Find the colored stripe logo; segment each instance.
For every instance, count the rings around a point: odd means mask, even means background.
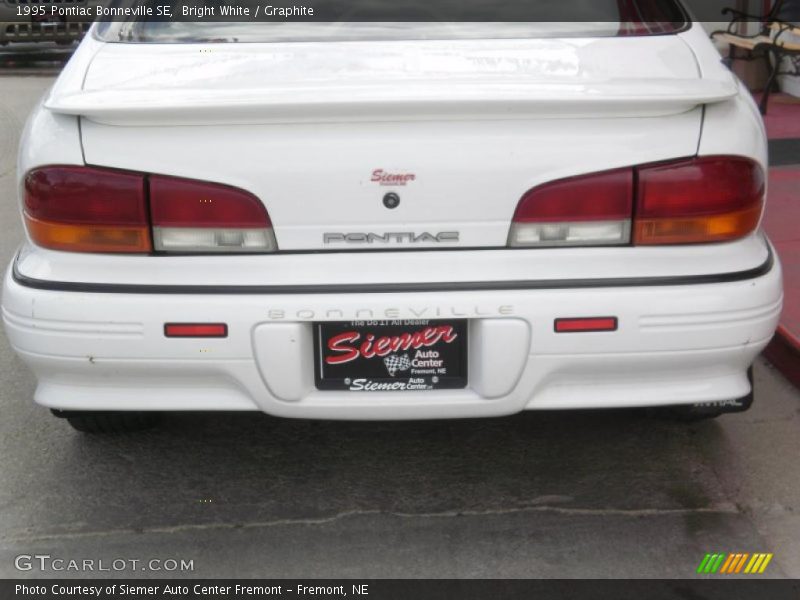
[[[773,557],[773,553],[707,553],[699,565],[696,572],[700,574],[763,574]]]

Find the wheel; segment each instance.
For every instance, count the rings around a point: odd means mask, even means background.
[[[659,410],[658,415],[666,419],[684,422],[695,422],[715,418],[723,414],[730,413],[744,412],[751,407],[754,397],[754,391],[753,370],[751,365],[747,372],[748,379],[751,385],[751,392],[744,397],[732,400],[666,407]]]
[[[121,433],[139,431],[153,427],[158,421],[160,417],[159,413],[120,411],[105,411],[101,412],[87,411],[67,411],[51,410],[55,416],[66,419],[71,426],[78,431],[85,433]]]

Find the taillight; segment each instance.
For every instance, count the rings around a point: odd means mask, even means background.
[[[275,238],[267,211],[259,199],[244,190],[215,183],[93,167],[73,166],[46,166],[29,171],[25,178],[24,219],[31,238],[36,244],[49,249],[82,252],[142,253],[154,250],[180,252],[268,252],[276,250]]]
[[[630,224],[633,202],[633,170],[628,168],[558,180],[533,189],[526,193],[519,203],[515,213],[508,243],[513,246],[546,246],[611,245],[628,243],[630,235]]]
[[[51,166],[32,170],[25,177],[24,215],[26,226],[33,241],[44,248],[82,252],[149,252],[151,248],[145,193],[145,179],[143,175],[121,171],[73,166]]]
[[[201,252],[265,252],[275,250],[276,246],[272,227],[265,208],[258,198],[243,190],[223,185],[171,177],[151,176],[149,180],[150,190],[150,203],[155,249],[162,251]]]
[[[639,167],[634,244],[672,244],[728,241],[742,237],[755,229],[761,216],[765,189],[764,172],[758,164],[746,158],[723,156],[712,156]]]
[[[519,202],[509,234],[509,246],[550,246],[621,245],[631,243],[635,245],[678,244],[720,242],[741,238],[755,230],[761,217],[765,189],[763,168],[751,159],[732,156],[711,156],[645,165],[585,175],[551,182],[528,191]]]

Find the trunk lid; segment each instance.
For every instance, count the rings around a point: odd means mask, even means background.
[[[46,101],[48,109],[82,116],[82,139],[87,163],[219,182],[240,187],[257,195],[267,205],[280,250],[363,250],[402,247],[504,247],[515,206],[526,190],[547,181],[582,173],[695,154],[701,127],[701,104],[723,100],[737,93],[733,81],[702,79],[691,49],[676,35],[631,38],[219,44],[104,44],[91,62],[81,90],[60,90]],[[390,191],[400,198],[398,206],[389,209],[384,201]]]

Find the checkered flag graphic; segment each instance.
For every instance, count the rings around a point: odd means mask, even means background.
[[[407,354],[401,355],[387,355],[383,360],[389,374],[394,377],[398,371],[407,371],[411,366],[411,360]]]

